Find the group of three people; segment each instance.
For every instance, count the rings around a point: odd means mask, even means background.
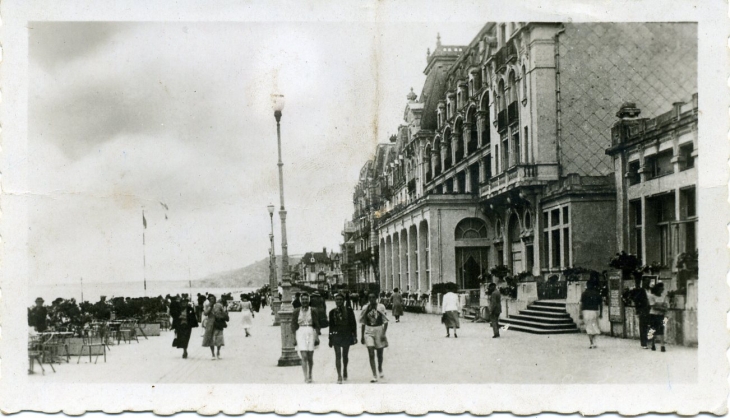
[[[646,280],[641,287],[637,287],[634,297],[634,303],[639,321],[640,341],[642,349],[649,349],[649,344],[651,340],[651,350],[655,351],[657,342],[661,345],[661,353],[666,351],[663,338],[665,327],[665,312],[669,308],[664,293],[664,285],[661,281],[651,288]],[[603,298],[600,291],[600,280],[598,274],[592,274],[586,284],[586,290],[581,294],[580,311],[580,318],[584,321],[586,332],[589,338],[589,349],[597,348],[597,336],[601,334],[598,321],[603,316]]]
[[[335,299],[336,307],[330,311],[328,316],[329,334],[329,346],[334,348],[338,378],[337,382],[341,384],[348,379],[349,350],[352,345],[357,344],[357,324],[354,312],[351,307],[346,306],[344,294],[336,294]],[[369,302],[360,313],[361,333],[361,343],[367,346],[373,378],[371,382],[377,382],[379,378],[384,378],[383,367],[384,348],[388,347],[387,334],[388,320],[384,305],[380,304],[375,294],[369,294]],[[295,309],[292,318],[291,327],[295,340],[295,345],[301,356],[305,383],[312,383],[313,354],[315,349],[319,344],[321,307],[311,307],[309,294],[303,292],[300,296],[301,306]]]
[[[214,295],[209,294],[203,306],[202,317],[202,322],[204,329],[202,345],[210,348],[212,360],[221,359],[221,348],[224,344],[224,328],[226,328],[229,317],[226,307],[222,303],[218,302]],[[187,350],[189,345],[192,329],[199,327],[198,317],[195,310],[187,298],[186,294],[181,299],[171,306],[170,313],[172,320],[172,327],[175,332],[175,338],[173,341],[173,347],[183,350],[182,358],[187,358],[188,354]]]

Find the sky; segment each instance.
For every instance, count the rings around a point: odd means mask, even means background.
[[[353,215],[352,195],[361,166],[373,155],[376,143],[385,141],[401,124],[409,90],[421,93],[427,48],[434,50],[437,32],[445,45],[467,45],[483,25],[472,23],[409,23],[387,24],[359,23],[207,23],[35,22],[29,33],[28,152],[30,165],[29,242],[31,285],[88,282],[194,279],[244,266],[268,256],[270,224],[267,204],[279,204],[276,133],[270,94],[279,91],[286,99],[281,125],[289,254],[340,248],[343,223]],[[279,217],[274,215],[276,253],[281,254]],[[141,223],[143,209],[148,228]]]

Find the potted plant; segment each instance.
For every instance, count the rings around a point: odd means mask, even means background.
[[[511,272],[511,270],[505,265],[494,266],[490,271],[491,275],[498,278],[497,282],[502,282]]]
[[[593,270],[588,269],[581,267],[570,267],[563,270],[563,275],[567,282],[584,281],[588,280]]]
[[[609,260],[609,267],[622,271],[622,276],[623,280],[628,280],[633,272],[640,270],[639,268],[641,264],[637,256],[632,254],[629,254],[624,251],[618,253]],[[641,287],[641,279],[640,275],[635,275],[636,287]]]
[[[522,271],[524,272],[519,273],[516,277],[517,282],[522,282],[535,281],[532,272],[526,271]]]
[[[698,249],[693,251],[685,252],[681,253],[677,256],[676,265],[677,268],[682,270],[693,271],[695,272],[698,271]]]

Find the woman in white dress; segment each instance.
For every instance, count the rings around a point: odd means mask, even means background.
[[[252,326],[252,320],[254,316],[253,307],[247,295],[241,295],[242,303],[241,305],[242,309],[242,322],[245,332],[245,336],[248,337],[251,335],[249,330]]]
[[[305,383],[312,383],[312,378],[313,356],[315,348],[319,345],[319,329],[320,331],[318,312],[316,308],[310,307],[310,298],[308,293],[302,293],[300,296],[301,307],[296,308],[293,313],[291,325],[291,329],[295,337],[295,345],[301,356]]]

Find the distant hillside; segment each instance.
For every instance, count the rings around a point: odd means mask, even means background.
[[[214,288],[245,287],[258,288],[268,283],[269,279],[269,259],[265,258],[249,265],[238,269],[212,274],[202,279],[193,280],[193,287]],[[289,256],[289,263],[291,267],[300,261],[301,256]],[[277,277],[280,281],[281,275],[281,257],[277,256]]]

